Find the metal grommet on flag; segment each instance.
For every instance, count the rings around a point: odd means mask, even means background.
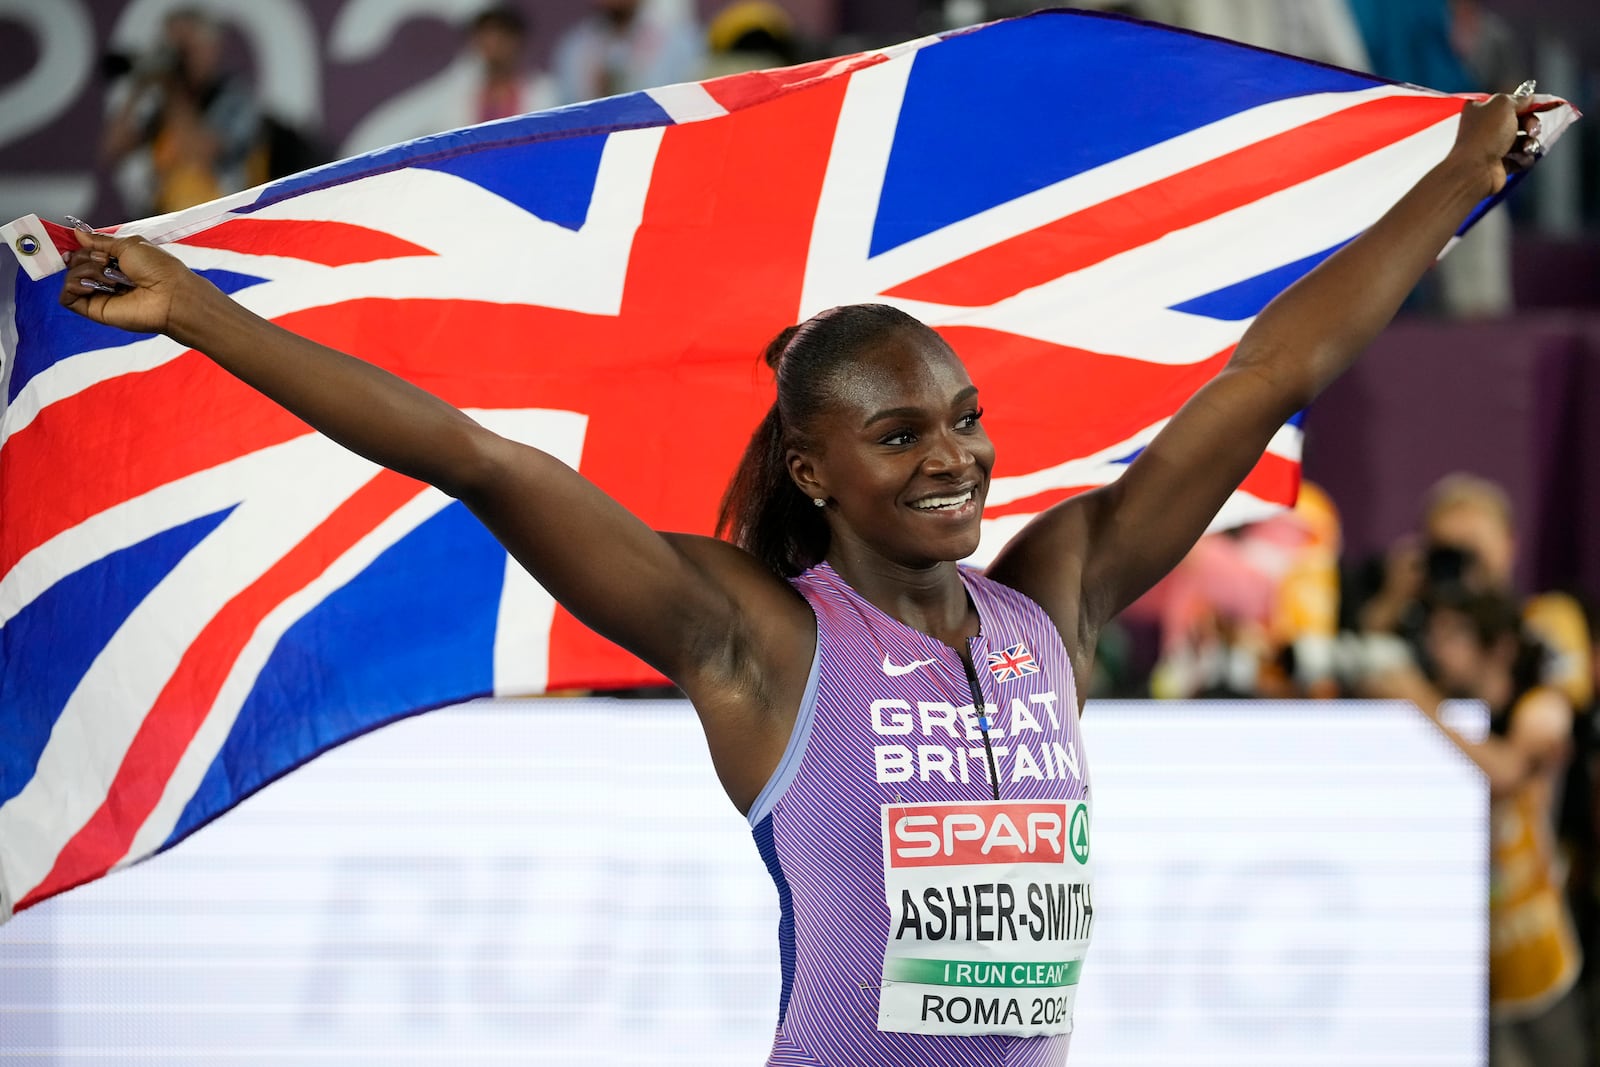
[[[32,280],[37,282],[66,269],[67,264],[58,244],[51,234],[49,226],[36,215],[29,214],[0,226],[0,241],[11,248],[20,265]],[[57,230],[63,234],[68,233],[58,225]]]

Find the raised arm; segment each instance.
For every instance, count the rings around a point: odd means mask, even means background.
[[[61,303],[95,321],[135,331],[162,332],[208,357],[343,446],[381,465],[429,483],[464,502],[555,598],[589,626],[636,654],[686,689],[708,719],[707,730],[750,739],[771,707],[782,709],[791,688],[796,704],[810,660],[810,615],[797,596],[740,550],[705,538],[657,534],[568,466],[542,451],[495,435],[446,402],[375,366],[297,336],[251,313],[144,239],[80,234],[83,249],[72,256]],[[123,275],[104,273],[113,257]]]
[[[991,568],[993,576],[1029,594],[1050,612],[1069,642],[1089,655],[1100,626],[1171,569],[1196,542],[1232,492],[1259,459],[1276,430],[1349,367],[1392,316],[1476,203],[1502,188],[1519,122],[1511,96],[1466,104],[1453,151],[1369,229],[1271,302],[1248,328],[1225,368],[1190,399],[1115,483],[1064,502],[1040,516],[1013,540]],[[1535,130],[1537,119],[1528,114],[1520,123]]]

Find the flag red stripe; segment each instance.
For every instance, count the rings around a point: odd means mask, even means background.
[[[29,551],[102,511],[182,477],[308,432],[306,425],[192,351],[155,369],[104,380],[51,405],[0,449],[0,479],[10,498],[36,501],[36,506],[11,511],[0,525],[0,574],[7,573]]]
[[[862,54],[844,58],[831,58],[779,69],[734,74],[701,83],[705,91],[720,105],[731,112],[762,103],[796,89],[807,87],[807,83],[829,76],[837,78],[841,74],[886,62],[886,57],[880,54]]]
[[[1198,363],[1176,366],[1117,357],[1065,346],[1053,346],[1025,337],[977,327],[943,327],[939,331],[963,359],[980,394],[990,431],[998,451],[996,474],[1018,473],[1018,460],[1027,460],[1027,469],[1038,470],[1098,452],[1112,442],[1128,440],[1169,415],[1225,365],[1233,350],[1229,347]]]
[[[656,366],[664,376],[659,390],[629,378],[629,388],[610,390],[603,419],[596,412],[586,438],[581,471],[613,494],[626,491],[631,510],[656,529],[709,532],[726,479],[774,394],[771,373],[760,363],[760,352],[780,329],[798,320],[803,276],[793,265],[806,262],[847,78],[812,84],[718,120],[671,127],[664,133],[633,255],[615,343],[634,358],[631,366]],[[552,687],[584,685],[616,676],[620,653],[564,612],[558,612],[552,630],[549,680]],[[655,482],[645,494],[638,473],[641,455],[679,457]],[[716,159],[715,182],[708,188],[705,162]],[[588,351],[565,342],[557,351]]]
[[[1366,102],[1272,137],[1126,193],[953,262],[888,291],[895,297],[960,306],[986,306],[1161,238],[1165,234],[1204,221],[1310,179],[1428,127],[1460,111],[1463,102],[1449,97],[1390,97]]]
[[[387,233],[345,222],[235,218],[187,237],[176,243],[186,246],[292,258],[332,266],[418,256],[433,256],[432,251]]]
[[[1239,485],[1240,489],[1268,502],[1292,506],[1297,496],[1300,477],[1299,462],[1267,452]],[[1030,515],[1039,513],[1056,504],[1099,486],[1095,485],[1080,485],[1050,489],[1002,504],[985,506],[983,518],[992,519],[1015,515]]]
[[[1297,499],[1302,471],[1300,462],[1270,453],[1265,453],[1238,488],[1265,501],[1291,507]]]
[[[1055,504],[1075,496],[1081,493],[1099,487],[1095,485],[1080,485],[1069,487],[1048,489],[1004,504],[986,505],[983,512],[983,518],[991,519],[1017,515],[1031,515],[1044,511]]]
[[[19,909],[103,875],[126,854],[141,826],[159,801],[170,776],[210,710],[235,661],[264,618],[292,594],[304,588],[385,519],[420,492],[419,482],[383,470],[342,504],[303,541],[230,601],[211,619],[188,649],[134,736],[102,804],[59,853],[49,875],[18,904]]]

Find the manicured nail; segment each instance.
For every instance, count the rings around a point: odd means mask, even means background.
[[[79,283],[86,289],[114,295],[117,291],[113,286],[107,285],[93,278],[82,278]]]
[[[107,266],[102,272],[105,277],[115,283],[126,286],[133,287],[136,283],[117,268],[113,266]]]

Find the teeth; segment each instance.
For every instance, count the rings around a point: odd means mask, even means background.
[[[957,508],[964,505],[972,499],[972,491],[968,490],[960,494],[952,496],[932,497],[917,501],[912,504],[913,507],[924,510],[936,510]]]

